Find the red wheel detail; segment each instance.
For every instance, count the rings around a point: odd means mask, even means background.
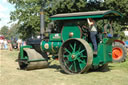
[[[113,48],[112,52],[112,56],[114,60],[118,60],[118,59],[122,58],[123,54],[123,50],[121,48],[117,47]]]
[[[117,42],[122,44],[125,45],[125,43],[123,41],[119,40],[114,40],[114,42]]]

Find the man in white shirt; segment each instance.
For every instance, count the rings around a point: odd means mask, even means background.
[[[8,43],[6,39],[4,41],[4,49],[6,49],[7,51],[8,47]]]
[[[18,50],[20,50],[20,46],[22,45],[22,40],[20,39],[17,40],[18,46]]]

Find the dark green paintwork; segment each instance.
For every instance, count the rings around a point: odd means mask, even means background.
[[[24,56],[24,50],[22,49],[27,48],[32,48],[32,46],[28,45],[26,46],[21,46],[20,49],[20,60],[27,60],[29,62],[33,62],[42,61],[46,61],[46,59],[43,59],[31,60],[28,59],[28,56]],[[29,57],[31,57],[30,55]]]
[[[105,15],[96,15],[92,16],[80,16],[74,17],[76,16],[72,17],[55,17],[49,19],[53,20],[67,20],[80,19],[93,18],[100,18],[104,16]]]
[[[96,66],[100,64],[105,64],[111,62],[112,62],[112,46],[113,38],[112,40],[107,38],[104,38],[102,43],[99,43],[98,46],[98,55],[95,55],[93,58],[93,65]],[[109,43],[108,44],[108,42],[109,42]]]
[[[81,73],[87,71],[90,66],[91,62],[92,64],[92,60],[93,54],[92,56],[92,51],[88,43],[82,39],[78,38],[71,38],[73,39],[69,39],[65,41],[60,49],[58,56],[59,54],[59,61],[62,61],[60,62],[61,64],[62,69],[64,65],[65,70],[69,73],[73,72],[74,73]],[[87,54],[88,53],[90,54]]]
[[[57,41],[59,42],[52,42],[48,41],[50,42],[42,41],[41,44],[41,49],[46,52],[49,52],[55,54],[57,53],[62,44],[62,42]],[[47,45],[49,47],[46,47],[46,43]]]
[[[39,60],[35,59],[37,60],[28,60],[28,62],[32,62],[43,61],[48,61],[45,59],[37,59]]]
[[[32,46],[28,45],[26,46],[21,46],[20,49],[20,59],[23,60],[27,60],[29,58],[26,56],[24,56],[24,52],[23,49],[26,48],[32,48]]]
[[[92,65],[94,66],[98,66],[100,64],[102,65],[108,63],[108,62],[112,62],[112,54],[111,56],[112,52],[112,43],[114,39],[104,38],[101,43],[98,43],[98,55],[94,55]],[[74,24],[70,24],[72,23],[69,24],[64,26],[62,32],[62,40],[65,41],[69,39],[70,38],[81,38],[80,35],[81,35],[81,31],[80,31],[79,27]],[[59,38],[58,41],[55,42],[55,41],[51,39],[50,37],[51,41],[54,41],[54,42],[50,42],[42,41],[42,45],[41,46],[42,50],[47,51],[45,52],[49,52],[53,54],[57,54],[59,50],[60,46],[61,48],[62,42],[60,42]],[[64,57],[68,57],[69,62],[74,62],[75,60],[79,60],[77,61],[82,62],[79,58],[75,59],[77,58],[73,59],[71,58],[72,53],[74,55],[81,54],[82,49],[81,51],[74,51],[76,49],[76,45],[75,42],[72,46],[71,43],[69,47],[72,48],[73,51],[68,51],[70,50],[66,49],[64,50],[69,53],[70,55],[71,53],[71,55],[67,56]],[[84,62],[80,64],[80,68],[82,68],[87,64],[83,64]],[[72,37],[69,36],[70,31],[71,32],[74,33],[74,36]],[[49,46],[47,50],[45,47],[45,44],[49,44],[47,45]],[[73,68],[74,64],[70,66],[69,69]],[[89,43],[92,49],[93,49],[92,43]],[[51,34],[51,37],[53,36],[54,38],[55,34]],[[79,48],[80,49],[81,49],[80,45]]]
[[[45,41],[45,40],[41,42],[41,49],[46,52],[49,52],[53,54],[58,54],[59,49],[60,49],[62,44],[67,40],[71,38],[82,38],[84,39],[88,37],[84,36],[81,36],[81,29],[75,24],[73,24],[69,22],[68,24],[64,24],[63,28],[62,29],[61,33],[51,33],[49,36],[49,41]],[[65,66],[67,65],[65,64],[71,63],[70,67],[68,64],[68,69],[76,72],[80,70],[84,69],[84,68],[87,64],[86,58],[87,60],[87,54],[88,54],[85,49],[84,46],[80,46],[80,44],[75,44],[77,43],[71,41],[70,40],[69,45],[67,48],[65,47],[64,51],[68,53],[68,55],[66,54],[62,55],[68,60],[64,62]],[[108,64],[106,63],[112,62],[112,43],[114,39],[112,38],[104,38],[103,37],[102,42],[98,43],[98,53],[97,55],[93,55],[92,66],[97,67],[95,66],[101,65]],[[71,20],[78,19],[95,18],[103,18],[108,15],[112,13],[122,16],[121,14],[115,11],[109,11],[103,14],[96,15],[80,16],[61,17],[52,17],[51,20]],[[45,61],[45,59],[33,60],[28,60],[28,57],[29,56],[24,56],[24,52],[23,49],[26,48],[32,48],[32,46],[28,45],[26,46],[21,46],[20,51],[20,59],[22,60],[26,60],[29,62]],[[93,49],[93,46],[91,42],[88,42],[91,48]],[[73,35],[74,36],[69,36],[69,35],[72,31]],[[71,49],[66,49],[69,47]],[[47,46],[48,44],[48,47],[44,47]]]
[[[74,24],[69,24],[71,25],[65,25],[62,30],[62,40],[65,41],[69,39],[70,38],[81,38],[81,30],[78,26]],[[73,32],[73,36],[71,37],[69,36],[71,32],[72,34]]]
[[[61,37],[61,33],[51,33],[50,36],[49,41],[51,42],[55,41],[56,42],[62,41]]]
[[[120,13],[116,11],[112,10],[109,11],[103,14],[105,17],[105,15],[110,16],[112,15],[108,15],[106,14],[111,14],[111,13],[115,14],[115,17],[117,15],[118,17],[118,15],[122,17],[124,16]]]
[[[91,14],[83,16],[85,15],[80,16],[82,15],[76,16],[78,15],[74,16],[70,16],[64,17],[66,16],[62,17],[63,16],[59,17],[52,17],[49,19],[54,20],[67,20],[80,19],[93,18],[100,18],[109,17],[107,18],[111,17],[111,14],[115,14],[114,15],[113,17],[118,16],[122,17],[124,16],[120,13],[116,11],[112,10],[110,10],[106,11],[106,12],[102,14],[96,14],[98,13],[94,14]],[[98,11],[97,10],[97,12],[98,12]]]

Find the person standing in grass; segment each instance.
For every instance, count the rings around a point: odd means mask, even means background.
[[[13,49],[12,45],[12,41],[10,39],[8,43],[9,43],[9,50],[12,51]]]
[[[0,48],[1,50],[4,49],[4,40],[2,39],[0,39]]]
[[[20,46],[22,45],[22,40],[20,39],[17,40],[18,46],[18,50],[20,50]]]
[[[8,48],[8,43],[6,39],[4,39],[4,49],[7,50]]]

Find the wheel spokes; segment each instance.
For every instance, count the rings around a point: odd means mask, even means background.
[[[83,54],[85,50],[86,49],[82,49],[82,45],[80,43],[78,50],[77,48],[76,45],[78,44],[76,42],[72,44],[70,42],[69,46],[71,48],[72,52],[68,49],[68,46],[66,49],[65,47],[65,51],[70,55],[64,55],[65,59],[66,57],[69,62],[70,60],[70,64],[68,61],[66,65],[70,71],[72,71],[76,72],[81,70],[86,66],[86,62],[83,60],[87,57],[87,56]],[[75,56],[75,58],[72,57],[73,53]],[[79,57],[85,58],[84,59],[80,59]],[[79,63],[76,62],[77,60],[78,62]],[[76,52],[76,48],[77,50]],[[77,67],[78,66],[80,67]]]
[[[84,52],[85,50],[86,49],[83,50],[76,54],[77,56]]]
[[[65,51],[69,53],[71,56],[72,53],[66,48],[65,47]]]
[[[87,55],[83,55],[83,52],[80,56],[80,57],[87,58]]]
[[[70,44],[69,44],[72,50],[73,50],[73,46]]]
[[[72,57],[70,56],[72,55],[62,55],[70,61],[73,61]]]
[[[74,46],[73,52],[75,52],[76,48],[76,43],[75,41]]]
[[[77,71],[77,69],[75,61],[73,61],[74,65],[74,69],[76,73]]]
[[[86,48],[86,44],[83,43],[85,43],[84,40],[76,39],[70,39],[72,40],[68,40],[65,42],[64,43],[62,46],[61,52],[62,54],[61,53],[60,58],[61,60],[59,61],[63,63],[61,64],[62,68],[66,71],[64,72],[71,73],[82,73],[88,70],[88,64],[86,63],[88,63],[87,59],[88,61],[88,56],[87,52],[88,54],[88,49]]]
[[[73,65],[72,63],[69,67],[69,70],[72,70]]]
[[[78,62],[81,63],[86,64],[86,62],[85,61],[80,59],[81,58],[77,58]]]
[[[81,46],[80,44],[78,51],[82,50],[81,49],[82,44]]]
[[[80,56],[86,58],[88,56]]]
[[[85,64],[79,63],[80,69],[82,70],[85,66]]]

